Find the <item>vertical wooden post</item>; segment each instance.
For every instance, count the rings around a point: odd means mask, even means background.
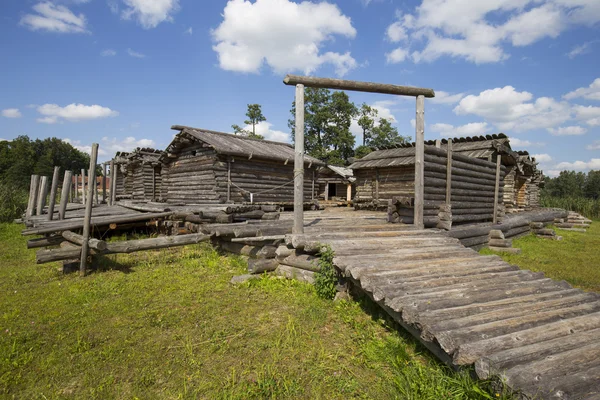
[[[99,201],[99,194],[96,176],[96,168],[94,168],[94,181],[92,182],[94,190],[93,189],[94,195],[94,204],[97,205],[98,205]]]
[[[67,170],[64,174],[63,184],[61,194],[61,199],[59,207],[59,221],[64,219],[68,202],[68,198],[71,191],[72,181],[72,171]]]
[[[102,202],[105,203],[107,202],[107,182],[106,178],[107,172],[107,164],[105,163],[103,163],[103,168],[102,187],[102,194],[103,192],[102,198]]]
[[[83,238],[80,265],[80,276],[85,276],[87,264],[87,259],[89,248],[90,229],[93,203],[93,185],[90,185],[90,180],[95,182],[95,167],[97,162],[98,144],[93,142],[90,160],[90,165],[88,179],[88,192],[86,198],[85,216],[83,230]]]
[[[45,205],[46,198],[48,189],[48,177],[46,176],[42,176],[40,181],[37,200],[36,215],[41,216],[43,213],[43,209]]]
[[[419,95],[416,99],[416,132],[415,141],[416,145],[415,152],[415,194],[414,217],[414,224],[417,229],[424,229],[424,143],[424,95]]]
[[[294,222],[292,234],[304,234],[303,210],[304,204],[303,194],[304,174],[304,84],[296,84],[295,101],[295,150],[294,173]]]
[[[156,165],[151,165],[152,171],[152,201],[156,201]]]
[[[311,195],[311,200],[314,200],[315,198],[315,170],[313,170],[312,173],[312,178]]]
[[[326,201],[330,200],[329,199],[329,181],[325,181],[324,199]]]
[[[227,166],[228,166],[227,175],[227,197],[226,202],[229,203],[231,202],[231,159],[228,159]]]
[[[50,194],[48,210],[48,220],[50,221],[53,219],[54,209],[56,201],[56,197],[58,186],[60,167],[56,166],[55,165],[54,169]]]
[[[379,169],[376,168],[375,170],[376,174],[375,187],[375,199],[378,200],[379,200]]]
[[[497,223],[498,203],[499,188],[500,178],[501,156],[500,154],[497,154],[496,165],[496,175],[495,184],[494,201],[493,222],[495,224]]]
[[[35,208],[37,203],[37,194],[39,183],[39,175],[31,175],[29,196],[28,203],[26,214],[26,218],[30,218],[34,213]]]
[[[352,190],[352,185],[353,184],[349,183],[347,185],[347,201],[348,203],[352,200],[351,196]]]
[[[74,174],[74,186],[73,184],[74,191],[73,198],[73,202],[78,202],[79,200],[78,193],[79,187],[78,189],[79,183],[79,176],[78,174]]]
[[[82,204],[86,204],[86,185],[85,181],[86,176],[85,169],[82,168],[81,171],[81,179],[82,199]],[[88,185],[89,187],[89,183],[88,181]]]
[[[451,205],[451,190],[452,170],[452,156],[453,152],[452,145],[453,143],[451,139],[449,139],[447,145],[447,159],[446,194],[446,204]]]
[[[111,200],[110,205],[115,205],[116,199],[117,174],[117,170],[118,166],[115,164],[113,160],[112,159],[110,163],[111,183],[111,189],[110,196]]]
[[[440,139],[436,139],[435,142],[435,147],[437,148],[441,148],[441,141]]]

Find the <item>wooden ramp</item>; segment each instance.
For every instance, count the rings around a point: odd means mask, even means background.
[[[335,265],[441,359],[453,367],[474,365],[478,376],[484,379],[494,375],[500,375],[510,387],[527,395],[545,399],[600,399],[600,295],[575,289],[563,281],[559,282],[506,263],[497,256],[484,256],[460,244],[459,240],[434,230],[415,230],[406,226],[388,225],[384,232],[365,222],[356,224],[353,232],[328,232],[326,228],[306,226],[306,236],[330,245],[335,252]]]

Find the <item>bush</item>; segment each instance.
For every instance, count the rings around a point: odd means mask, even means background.
[[[22,187],[16,184],[0,182],[0,222],[11,222],[16,218],[20,218],[26,209],[28,200],[28,192]]]
[[[319,271],[315,273],[315,278],[314,285],[319,296],[326,299],[333,299],[336,294],[336,286],[338,282],[338,274],[333,264],[334,253],[329,246],[324,246],[324,248],[320,253],[320,258],[318,262],[319,267]]]
[[[543,195],[541,198],[541,205],[544,207],[554,207],[576,212],[588,218],[596,219],[600,218],[600,200],[582,197],[560,197]]]

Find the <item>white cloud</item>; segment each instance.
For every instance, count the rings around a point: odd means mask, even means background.
[[[553,128],[548,128],[548,131],[554,136],[571,136],[582,135],[586,133],[587,129],[580,126],[569,126],[565,127]]]
[[[587,106],[575,105],[573,108],[577,119],[584,122],[590,126],[600,126],[600,107]]]
[[[98,155],[105,159],[110,158],[118,152],[130,152],[137,148],[145,148],[149,147],[152,148],[156,146],[155,140],[143,138],[141,140],[131,136],[129,137],[121,138],[111,137],[113,138],[106,137],[102,137],[99,146]],[[91,144],[86,144],[79,140],[73,140],[69,138],[65,138],[63,141],[70,144],[77,149],[83,152],[90,154],[91,152]]]
[[[587,88],[579,88],[575,90],[564,95],[563,98],[570,100],[575,98],[579,98],[581,97],[590,100],[600,100],[600,78],[596,78]]]
[[[127,51],[128,55],[135,58],[145,58],[146,56],[145,54],[137,52],[129,48]]]
[[[543,153],[545,154],[534,154],[530,156],[534,158],[535,158],[537,162],[542,163],[547,163],[552,161],[553,159],[550,155]]]
[[[10,108],[8,109],[6,109],[2,110],[1,114],[3,117],[10,118],[20,118],[22,115],[18,108]]]
[[[580,55],[583,55],[591,52],[591,46],[594,42],[592,41],[590,42],[586,42],[580,45],[575,46],[570,52],[566,54],[568,57],[572,59]]]
[[[149,29],[154,28],[161,23],[167,21],[169,22],[174,21],[172,15],[179,10],[179,0],[122,0],[126,8],[121,13],[121,17],[124,19],[128,19],[135,18],[144,29]],[[118,11],[118,7],[113,4],[111,8],[113,12]]]
[[[86,17],[82,14],[76,15],[66,7],[61,5],[56,5],[50,2],[40,2],[32,7],[36,14],[27,14],[20,20],[20,24],[34,31],[41,30],[62,33],[88,33],[86,26]]]
[[[193,28],[191,27],[189,27],[184,33],[191,35],[193,34]]]
[[[262,135],[266,140],[289,143],[291,141],[291,137],[287,132],[271,129],[272,124],[267,121],[259,122],[255,127],[256,134]],[[252,131],[252,125],[246,125],[243,129],[250,132]]]
[[[440,123],[432,124],[430,128],[431,131],[439,133],[443,137],[451,137],[474,136],[478,136],[486,134],[490,128],[486,122],[479,122],[475,123],[469,123],[464,125],[458,126],[454,126],[450,124]]]
[[[492,122],[501,130],[512,130],[517,132],[543,128],[553,128],[571,119],[571,106],[565,102],[559,102],[549,97],[541,97],[533,101],[533,95],[528,92],[518,92],[511,86],[486,90],[477,95],[469,95],[462,99],[458,105],[454,108],[454,112],[459,115],[474,114]]]
[[[521,148],[519,149],[524,149],[532,147],[540,147],[545,146],[545,143],[541,142],[534,142],[527,140],[523,140],[518,138],[512,137],[510,137],[510,142],[511,148],[516,149]]]
[[[344,54],[334,52],[320,53],[324,43],[332,42],[336,34],[346,38],[355,38],[356,32],[349,17],[344,16],[336,5],[324,2],[314,3],[307,1],[298,4],[288,0],[257,0],[253,3],[245,0],[230,0],[225,7],[221,24],[211,32],[215,44],[212,49],[218,54],[219,64],[222,69],[233,71],[251,73],[259,73],[263,64],[267,64],[277,73],[300,71],[306,74],[313,72],[324,64],[333,64],[339,76],[358,65],[348,52]]]
[[[37,111],[45,117],[37,119],[38,122],[50,124],[61,122],[65,120],[73,122],[77,121],[118,116],[119,113],[109,108],[98,105],[92,105],[74,104],[75,103],[62,107],[61,107],[56,104],[45,104],[37,108]]]
[[[596,170],[600,169],[600,158],[594,158],[587,162],[582,161],[568,162],[562,162],[556,165],[553,169],[558,171],[567,170],[583,171],[592,170]]]
[[[111,57],[116,55],[117,54],[115,50],[111,49],[106,49],[101,52],[101,56],[106,57]]]
[[[600,140],[597,140],[592,143],[586,146],[586,149],[589,150],[600,150]]]
[[[597,0],[493,0],[473,2],[462,0],[423,0],[412,14],[398,15],[396,20],[387,28],[386,35],[391,41],[408,39],[414,49],[411,53],[414,62],[431,62],[443,56],[458,57],[477,64],[500,62],[510,57],[506,49],[509,45],[516,47],[528,46],[546,38],[556,38],[564,31],[579,24],[592,25],[600,20],[600,7]]]
[[[6,139],[0,138],[0,142],[5,141],[10,142],[13,140],[9,139]]]
[[[460,101],[464,97],[464,93],[451,94],[447,92],[443,91],[436,91],[434,98],[429,99],[429,102],[436,104],[444,104],[449,105],[454,104]]]
[[[395,49],[389,53],[386,53],[386,60],[387,62],[392,64],[399,63],[403,62],[408,56],[409,55],[407,50],[400,47]]]

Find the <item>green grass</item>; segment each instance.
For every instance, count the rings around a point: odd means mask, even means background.
[[[18,225],[0,224],[0,398],[55,399],[260,399],[264,398],[293,399],[475,399],[508,398],[489,391],[490,383],[473,381],[467,371],[456,373],[441,365],[414,340],[400,333],[368,302],[333,302],[319,298],[311,285],[268,277],[239,286],[229,285],[230,277],[244,272],[246,265],[242,258],[220,255],[208,246],[196,245],[160,251],[123,255],[85,278],[59,273],[59,263],[35,266],[34,250],[27,250]]]
[[[523,252],[518,255],[500,254],[505,261],[536,272],[540,271],[545,273],[548,277],[559,280],[565,280],[574,286],[586,290],[600,292],[600,221],[594,221],[586,233],[581,233],[559,229],[555,229],[557,234],[563,237],[563,241],[556,241],[536,237],[532,234],[513,241],[513,247],[520,248]],[[496,254],[488,249],[482,249],[481,254]]]

